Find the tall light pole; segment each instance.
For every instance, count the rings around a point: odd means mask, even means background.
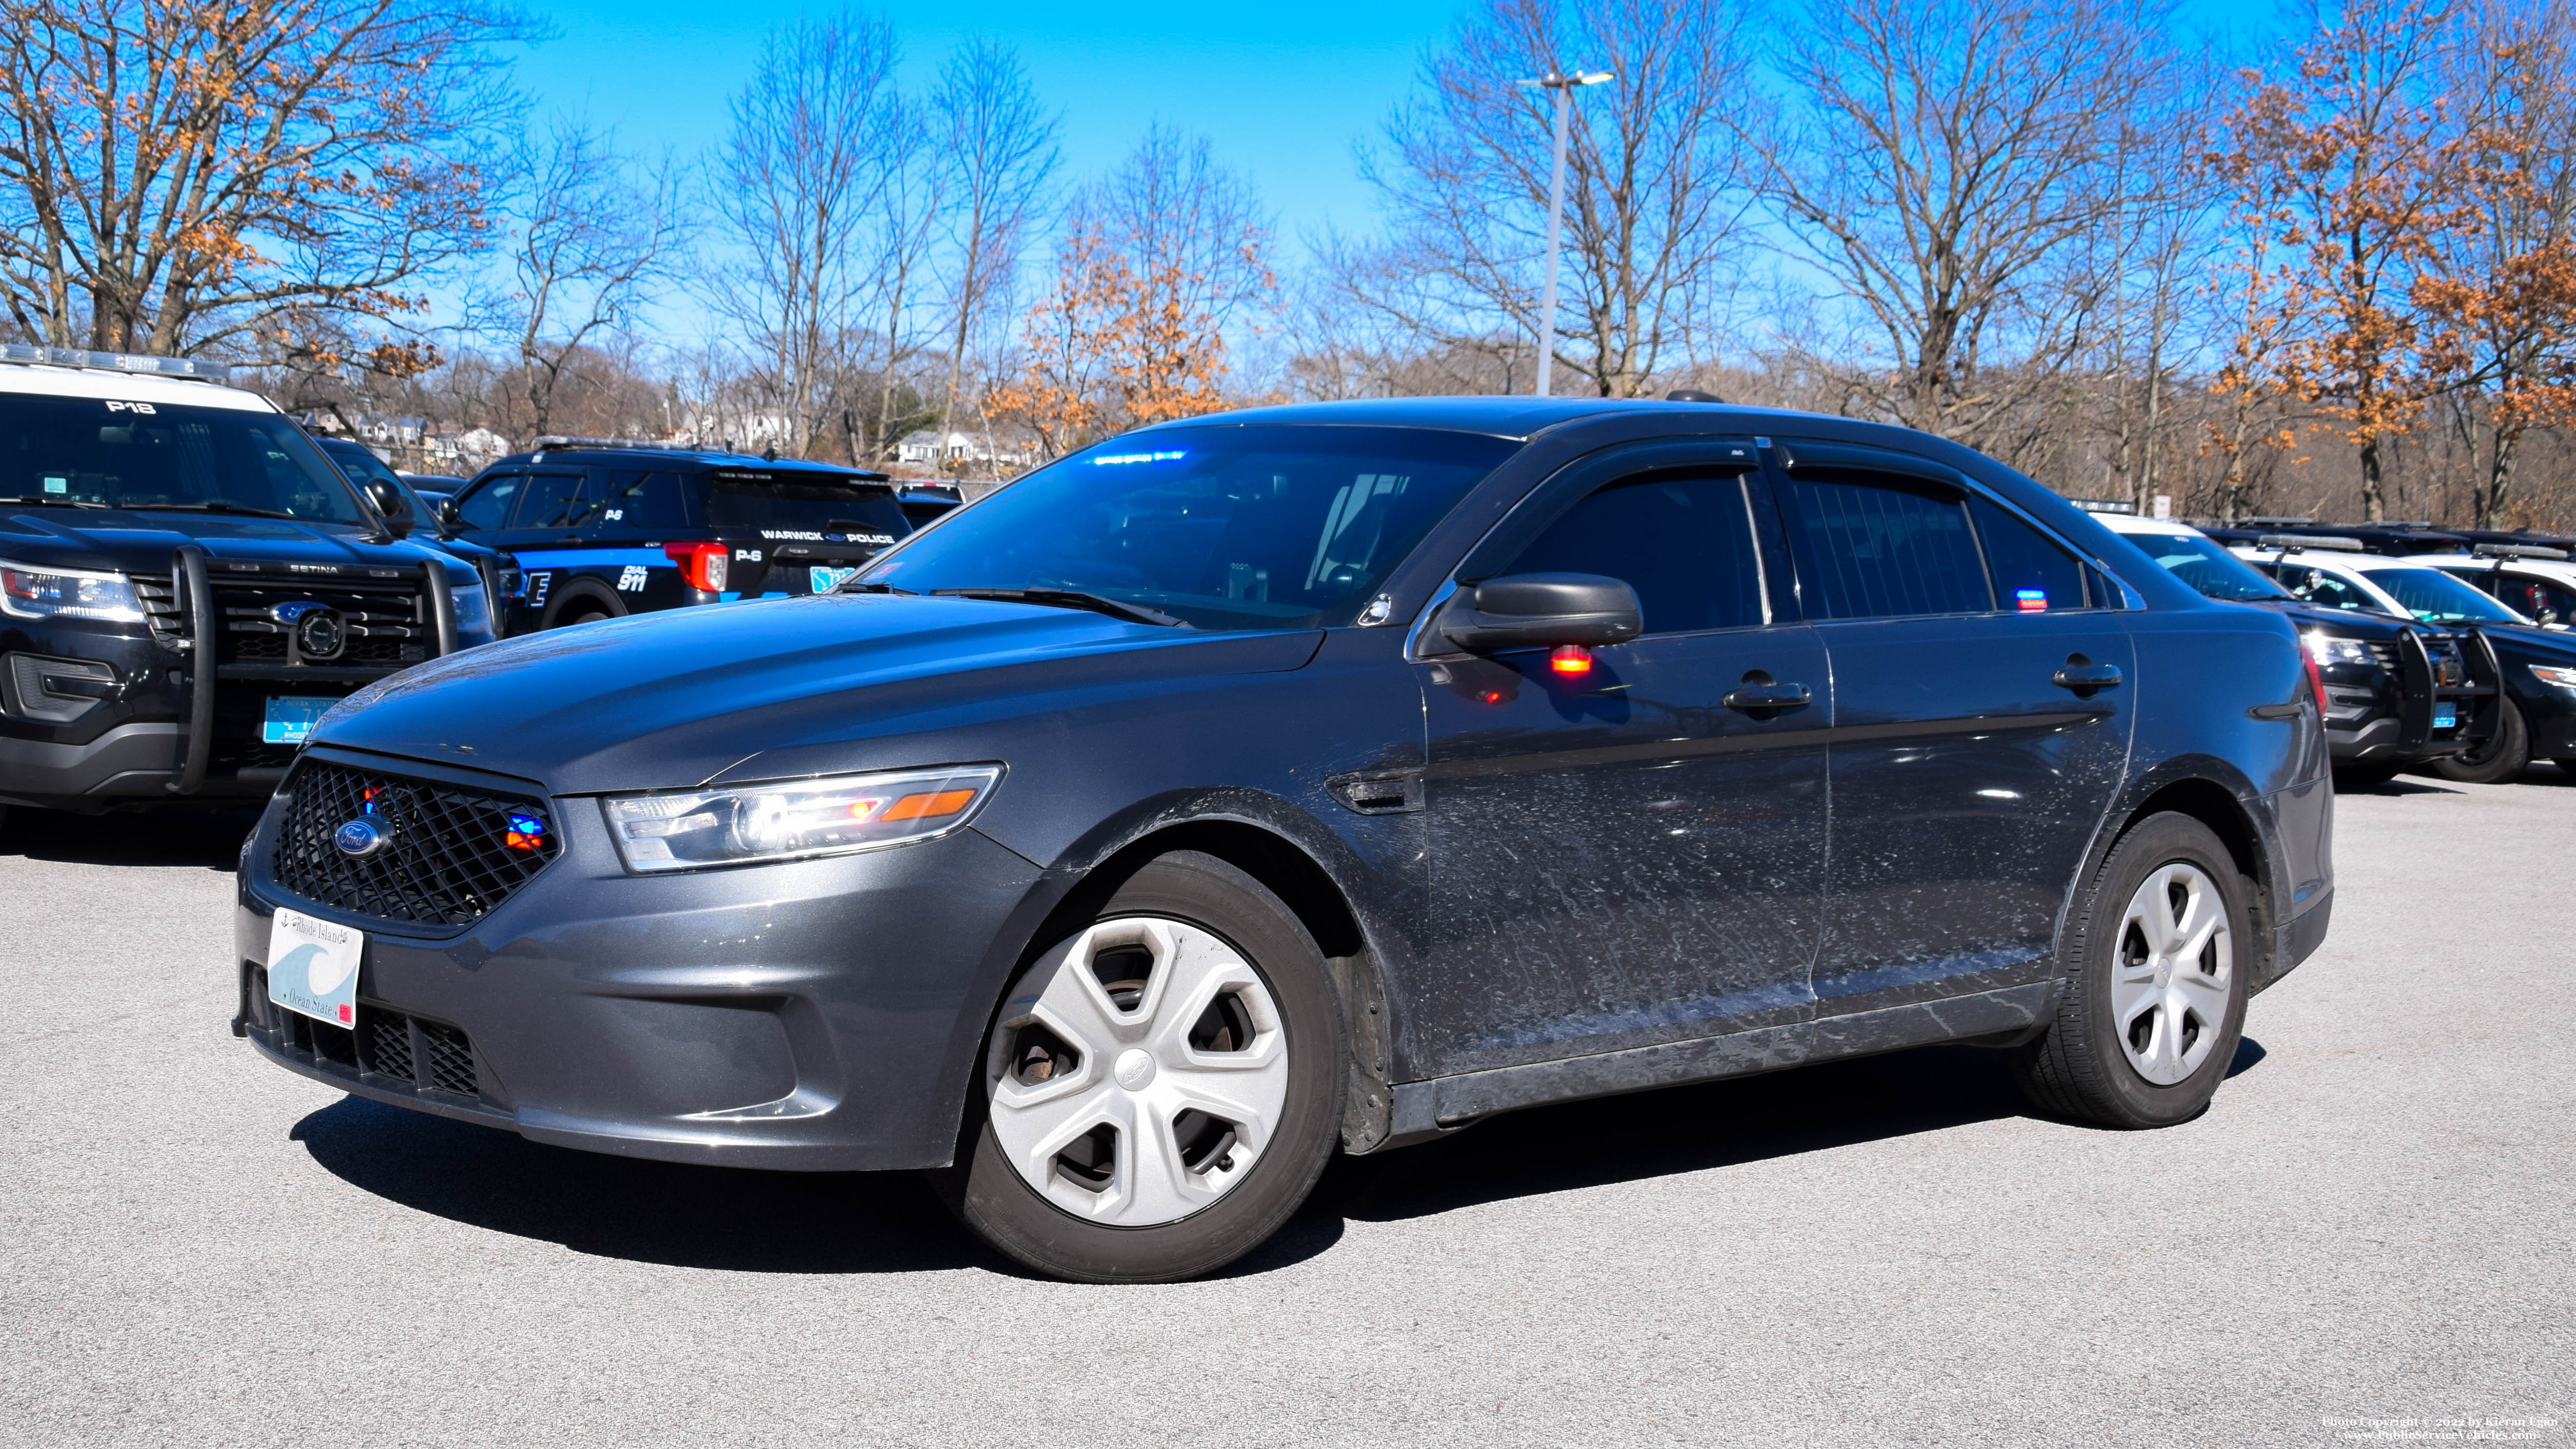
[[[1546,247],[1545,278],[1538,321],[1538,353],[1535,396],[1551,396],[1552,353],[1557,312],[1562,206],[1573,89],[1613,80],[1612,72],[1575,73],[1570,75],[1552,70],[1546,77],[1519,83],[1544,88],[1554,93],[1554,141]]]

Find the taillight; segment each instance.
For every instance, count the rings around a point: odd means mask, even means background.
[[[2312,651],[2302,647],[2300,652],[2307,678],[2310,684],[2321,721],[2327,715],[2327,698],[2320,670]]]
[[[673,543],[664,545],[664,553],[680,568],[683,578],[692,589],[710,592],[721,592],[727,587],[730,546],[719,543]]]

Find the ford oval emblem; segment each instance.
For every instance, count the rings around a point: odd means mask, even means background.
[[[386,844],[387,834],[375,821],[365,818],[348,820],[336,829],[333,839],[334,846],[345,855],[355,858],[367,857],[379,851]]]

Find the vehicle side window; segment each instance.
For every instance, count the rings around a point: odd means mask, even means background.
[[[512,507],[525,480],[525,475],[512,473],[490,477],[457,500],[456,507],[466,530],[495,530],[507,527]]]
[[[2033,613],[2084,608],[2088,602],[2084,567],[2073,555],[2019,518],[1983,496],[1972,496],[1969,507],[1982,543],[1999,607],[2007,611]]]
[[[591,500],[583,510],[585,523],[645,530],[683,529],[691,526],[682,477],[672,470],[595,470]]]
[[[1889,475],[1835,470],[1793,475],[1788,488],[1794,518],[1816,576],[1806,594],[1811,617],[1846,619],[1984,612],[1995,606],[1962,496],[1937,484]]]
[[[2492,593],[2509,607],[2544,625],[2576,625],[2576,590],[2536,578],[2511,576],[2493,577],[2488,570],[2450,570],[2453,574]]]
[[[583,475],[578,473],[537,473],[529,475],[513,517],[512,527],[520,529],[539,528],[570,528],[578,525]]]
[[[1657,634],[1755,626],[1766,622],[1761,575],[1742,474],[1730,473],[1706,477],[1655,477],[1617,481],[1586,496],[1523,549],[1503,573],[1574,572],[1616,577],[1630,584],[1638,596],[1646,633]]]
[[[2360,588],[2321,569],[2284,561],[2274,566],[2273,571],[2285,590],[2299,600],[2323,607],[2354,611],[2383,612]]]

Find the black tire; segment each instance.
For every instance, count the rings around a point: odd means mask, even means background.
[[[1296,915],[1259,881],[1214,856],[1184,850],[1155,858],[1118,889],[1096,919],[1149,916],[1183,921],[1218,936],[1251,964],[1276,1005],[1288,1055],[1288,1083],[1278,1131],[1243,1179],[1206,1207],[1165,1225],[1125,1228],[1086,1221],[1052,1204],[1013,1168],[996,1135],[987,1106],[996,1081],[993,1050],[982,1054],[970,1094],[971,1146],[956,1166],[933,1173],[933,1187],[968,1227],[1005,1254],[1044,1274],[1083,1282],[1165,1282],[1206,1274],[1242,1256],[1272,1236],[1305,1201],[1337,1144],[1346,1057],[1342,1009],[1322,954]],[[1023,989],[1017,980],[1005,1000],[1017,999]]]
[[[606,610],[591,606],[569,611],[549,627],[562,628],[602,621],[613,616]]]
[[[2445,779],[2462,783],[2496,783],[2514,778],[2531,762],[2529,727],[2515,702],[2509,696],[2500,700],[2500,715],[2496,731],[2490,739],[2462,754],[2431,761],[2429,771]]]
[[[2373,788],[2390,782],[2405,768],[2403,764],[2372,763],[2338,764],[2333,769],[2333,786],[2338,792]]]
[[[2204,1111],[2235,1056],[2259,945],[2252,936],[2247,903],[2253,890],[2220,840],[2198,819],[2163,812],[2140,822],[2123,837],[2088,886],[2069,923],[2064,959],[2066,974],[2055,1015],[2044,1035],[2018,1050],[2015,1071],[2024,1096],[2048,1114],[2120,1128],[2149,1128],[2185,1122]],[[2127,906],[2152,875],[2169,864],[2192,865],[2214,886],[2223,909],[2231,946],[2225,1001],[2214,1039],[2195,1069],[2174,1084],[2158,1084],[2142,1074],[2122,1045],[2113,1006],[2114,965],[2129,945],[2123,939]]]

